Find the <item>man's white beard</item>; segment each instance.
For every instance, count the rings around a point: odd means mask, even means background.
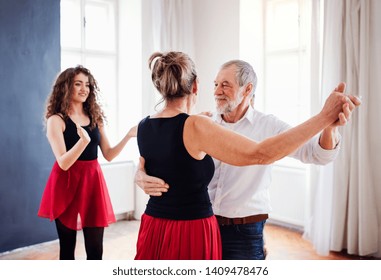
[[[229,100],[223,105],[218,105],[218,102],[217,105],[216,109],[218,113],[219,114],[226,114],[231,112],[236,109],[238,105],[242,102],[243,98],[243,93],[242,95],[243,89],[244,88],[241,88],[238,94],[238,96],[236,100]]]

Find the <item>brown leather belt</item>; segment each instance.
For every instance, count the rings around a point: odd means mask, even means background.
[[[237,218],[229,218],[221,216],[216,215],[217,220],[219,225],[238,225],[254,223],[262,221],[268,219],[268,214],[257,214],[259,215],[254,215],[245,217]]]

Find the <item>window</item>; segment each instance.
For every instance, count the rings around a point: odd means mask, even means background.
[[[61,0],[61,70],[80,64],[88,68],[97,80],[101,93],[101,102],[107,118],[107,133],[109,140],[113,144],[120,140],[131,126],[137,123],[141,116],[141,59],[141,4],[139,0],[122,1],[118,0]],[[130,147],[129,151],[117,158],[123,159],[127,154],[129,159],[138,158],[136,149]]]
[[[258,76],[258,86],[256,90],[255,108],[269,114],[273,114],[293,126],[298,124],[309,118],[311,114],[310,79],[310,35],[311,23],[310,0],[240,0],[240,57],[252,64]],[[275,164],[306,169],[305,165],[291,158],[285,158]]]
[[[116,108],[117,96],[116,88],[117,82],[117,74],[116,76],[118,58],[116,36],[116,2],[109,0],[62,0],[61,5],[61,70],[81,64],[90,69],[97,81],[101,91],[102,102],[109,124],[110,134],[116,134],[116,118],[117,112]]]
[[[294,126],[302,122],[310,117],[310,84],[309,41],[310,19],[307,10],[308,1],[298,0],[267,0],[264,4],[264,108],[265,112],[274,114],[291,125]],[[305,168],[301,163],[290,158],[286,158],[278,163],[296,167]]]
[[[279,117],[292,125],[296,125],[310,116],[309,90],[309,70],[306,29],[304,27],[306,23],[304,18],[302,1],[296,0],[272,0],[266,1],[265,10],[265,80],[265,89],[266,93],[265,110],[271,112],[276,112]]]

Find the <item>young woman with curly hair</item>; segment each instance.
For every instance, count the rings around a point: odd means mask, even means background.
[[[78,231],[83,229],[87,259],[102,259],[103,249],[103,239],[104,227],[116,221],[103,174],[97,159],[98,145],[106,161],[110,161],[118,155],[131,137],[136,136],[136,128],[132,128],[118,144],[112,147],[106,135],[104,126],[105,122],[105,116],[98,102],[99,89],[96,81],[88,69],[82,66],[78,66],[74,68],[69,68],[60,73],[54,84],[53,89],[47,101],[47,107],[45,115],[47,136],[56,160],[54,164],[43,194],[38,215],[55,221],[60,245],[60,259],[75,259],[76,236]]]

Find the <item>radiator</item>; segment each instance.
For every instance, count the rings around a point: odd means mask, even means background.
[[[283,167],[274,165],[272,175],[272,182],[270,190],[271,203],[273,210],[270,214],[271,220],[296,228],[303,228],[305,221],[306,201],[308,189],[306,176],[306,171],[302,169]]]
[[[134,181],[135,169],[135,165],[133,161],[122,161],[124,162],[108,163],[102,163],[101,166],[108,188],[110,197],[115,214],[118,220],[123,219],[127,216],[133,213],[135,208],[135,186]]]

